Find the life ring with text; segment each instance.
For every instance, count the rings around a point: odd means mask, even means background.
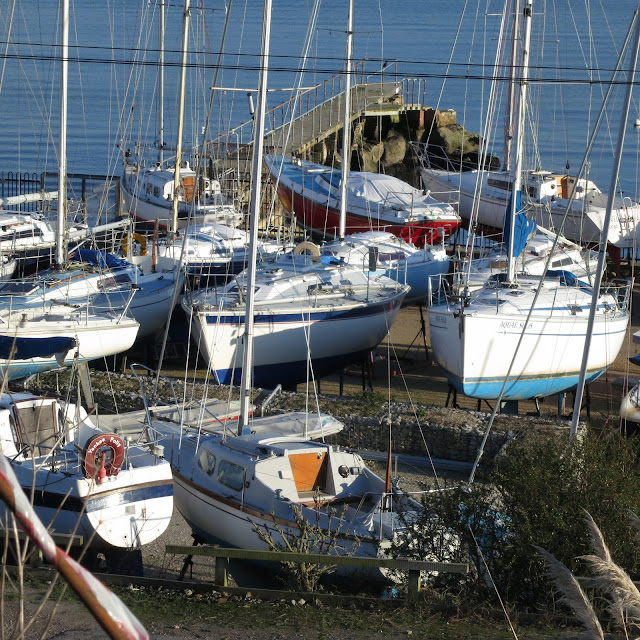
[[[133,233],[130,237],[131,241],[137,242],[140,246],[140,251],[139,255],[144,257],[147,253],[147,237],[141,234],[137,233]],[[129,241],[129,237],[128,236],[123,239],[122,244],[122,252],[125,257],[127,257]]]
[[[295,246],[293,253],[296,254],[310,254],[314,262],[320,261],[321,255],[319,247],[314,243],[310,241],[304,241]]]
[[[117,476],[121,468],[124,459],[125,451],[124,441],[121,437],[113,433],[105,433],[92,436],[87,442],[84,449],[84,473],[86,478],[95,480],[100,485],[106,476]]]

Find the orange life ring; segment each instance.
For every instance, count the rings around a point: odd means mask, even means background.
[[[123,463],[125,451],[124,442],[120,436],[112,433],[105,433],[92,436],[87,442],[84,449],[84,465],[83,463],[85,477],[89,479],[95,479],[100,485],[106,476],[117,476]]]

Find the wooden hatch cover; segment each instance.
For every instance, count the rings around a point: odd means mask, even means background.
[[[318,489],[323,489],[326,485],[326,478],[328,462],[326,451],[318,451],[320,452],[289,454],[289,459],[296,487],[299,493],[316,491]]]

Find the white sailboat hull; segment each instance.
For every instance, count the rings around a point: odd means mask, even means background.
[[[575,387],[578,381],[584,348],[588,317],[588,299],[575,315],[560,313],[539,312],[533,314],[520,341],[528,313],[512,315],[497,312],[496,305],[492,307],[487,299],[484,310],[462,311],[458,308],[436,305],[429,308],[429,322],[433,356],[445,372],[450,384],[467,396],[486,399],[496,399],[500,394],[514,354],[517,354],[502,396],[504,400],[538,397],[566,391]],[[587,363],[587,383],[599,377],[615,359],[624,341],[629,318],[626,310],[609,315],[599,314],[596,320]]]
[[[284,310],[268,309],[256,311],[254,328],[254,378],[256,386],[273,386],[274,381],[289,385],[290,380],[303,381],[311,361],[313,373],[319,378],[327,370],[333,371],[341,368],[341,363],[351,363],[363,357],[383,340],[400,308],[406,290],[399,289],[397,294],[376,305],[359,302],[311,306],[302,305]],[[192,331],[196,342],[202,350],[219,382],[223,384],[239,381],[244,350],[242,338],[245,332],[244,316],[226,312],[195,311]]]
[[[173,497],[172,478],[169,465],[165,463],[157,466],[146,466],[120,472],[115,480],[99,485],[78,475],[68,476],[61,472],[54,472],[47,466],[36,472],[34,507],[41,520],[53,534],[83,536],[85,544],[91,541],[92,548],[105,546],[121,548],[132,548],[150,543],[162,534],[168,527],[173,509]],[[13,469],[25,492],[29,497],[33,474],[33,466],[14,465]]]
[[[181,514],[196,534],[208,543],[244,549],[270,550],[268,545],[256,534],[256,527],[267,528],[274,539],[280,541],[280,535],[275,529],[273,519],[269,515],[267,506],[263,505],[258,509],[248,507],[243,509],[233,504],[229,504],[178,474],[174,473],[174,482],[175,502]],[[350,555],[357,549],[357,555],[363,557],[385,557],[384,548],[390,546],[391,542],[372,543],[364,537],[365,531],[359,531],[363,537],[357,545],[351,537],[351,544],[347,538],[340,542],[344,548],[339,555]],[[350,568],[348,572],[350,576],[382,579],[386,577],[380,570]],[[281,520],[279,523],[284,532],[295,537],[296,531],[294,527],[283,525]],[[310,513],[305,515],[309,519],[313,519],[313,509],[306,508]],[[276,500],[275,493],[272,501]]]
[[[133,443],[96,428],[82,408],[71,405],[60,407],[55,399],[38,397],[27,394],[13,394],[0,397],[0,451],[10,459],[17,479],[44,525],[54,534],[83,536],[83,544],[96,548],[132,548],[152,542],[166,530],[171,519],[173,508],[173,485],[170,464],[144,446]],[[97,443],[92,451],[114,440],[118,442],[121,452],[120,467],[103,478],[91,476],[86,460],[92,454],[86,453],[90,443]],[[115,459],[115,449],[110,461]]]
[[[8,321],[10,335],[20,338],[38,338],[43,339],[63,337],[74,338],[77,346],[66,354],[65,359],[58,359],[54,356],[48,357],[39,357],[21,360],[0,360],[0,375],[8,374],[10,379],[17,379],[62,366],[70,366],[75,361],[84,362],[117,354],[127,350],[133,345],[137,336],[139,325],[135,320],[126,317],[120,318],[107,315],[93,315],[84,310],[80,310],[72,314],[59,312],[54,309],[46,313],[31,309],[15,311]]]

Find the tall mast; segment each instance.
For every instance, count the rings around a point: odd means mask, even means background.
[[[66,182],[67,170],[67,117],[68,111],[67,107],[68,95],[68,54],[69,32],[69,0],[63,0],[62,4],[61,21],[61,64],[60,87],[60,132],[58,166],[58,212],[56,236],[56,243],[55,262],[57,267],[63,266],[66,261],[66,254],[67,196]]]
[[[162,165],[164,158],[164,58],[165,36],[165,15],[164,0],[160,0],[158,22],[159,20],[159,30],[158,35],[159,39],[158,62],[158,86],[157,109],[158,143],[158,163]]]
[[[525,0],[523,11],[524,23],[524,35],[522,47],[522,67],[519,85],[518,118],[516,132],[516,150],[513,187],[511,202],[510,229],[507,251],[508,258],[507,273],[507,281],[511,282],[514,278],[515,268],[514,252],[515,218],[517,211],[517,197],[522,188],[522,176],[524,145],[524,135],[527,93],[529,73],[529,66],[531,35],[532,9],[532,0]]]
[[[186,74],[189,24],[190,14],[190,0],[185,0],[184,5],[181,67],[178,118],[178,127],[176,149],[176,157],[174,173],[174,189],[172,205],[172,218],[169,230],[169,235],[174,235],[178,227],[178,219],[180,180],[180,167],[182,160],[182,140],[184,120],[184,106],[186,90]]]
[[[517,40],[520,7],[518,0],[513,0],[513,6],[514,18],[511,26],[512,30],[508,88],[507,95],[504,131],[503,170],[510,171],[512,167],[512,147],[514,131],[514,123],[516,104],[516,84],[515,71],[518,53]]]
[[[240,417],[238,425],[238,434],[241,435],[248,427],[249,422],[253,353],[254,313],[254,295],[256,275],[258,224],[261,200],[261,181],[263,158],[263,144],[265,121],[271,21],[271,0],[265,0],[264,5],[260,75],[258,91],[258,103],[254,126],[251,183],[249,248],[249,257],[247,275],[244,347],[240,396]]]
[[[343,240],[345,235],[346,223],[347,189],[348,177],[350,168],[351,148],[350,123],[351,109],[351,65],[353,30],[353,0],[350,0],[348,18],[346,48],[345,79],[345,90],[343,132],[340,199],[339,239]]]
[[[615,196],[631,100],[638,55],[640,48],[640,21],[639,17],[640,3],[634,14],[634,19],[636,23],[633,46],[629,63],[628,76],[626,84],[626,91],[619,128],[618,137],[607,201],[605,217],[601,233],[597,269],[594,277],[592,297],[579,379],[575,395],[570,438],[576,436],[582,403],[591,338],[595,322],[595,315],[599,298],[599,292],[605,267],[607,241]]]

